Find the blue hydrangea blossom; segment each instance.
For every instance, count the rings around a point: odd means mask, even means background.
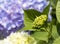
[[[34,9],[38,11],[43,12],[44,8],[48,5],[48,2],[45,0],[0,0],[0,29],[1,31],[5,30],[7,34],[9,32],[11,32],[9,33],[14,32],[18,29],[22,28],[24,25],[24,21],[23,23],[24,20],[24,16],[23,18],[24,12],[24,8],[26,10],[30,9]]]

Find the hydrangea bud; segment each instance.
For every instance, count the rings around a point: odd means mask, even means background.
[[[44,23],[47,19],[47,15],[42,15],[40,16],[35,18],[34,22],[33,23],[33,28],[39,28],[44,25]]]

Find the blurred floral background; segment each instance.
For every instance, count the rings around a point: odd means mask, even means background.
[[[60,44],[60,41],[59,43],[60,39],[60,0],[0,0],[0,44]]]

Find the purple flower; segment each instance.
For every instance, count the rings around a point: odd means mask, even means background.
[[[48,14],[48,22],[51,22],[52,20],[51,11],[52,13],[52,8],[51,6]]]
[[[20,29],[24,26],[24,22],[23,21],[24,21],[24,17],[23,16],[24,15],[24,8],[26,11],[27,9],[34,9],[41,12],[43,12],[44,9],[48,4],[46,0],[0,0],[0,31],[3,31],[2,35],[4,35],[5,31],[8,36],[11,32],[15,32]],[[4,31],[3,30],[4,30]]]
[[[26,2],[22,1],[22,8],[26,10],[29,9],[34,9],[38,11],[43,12],[44,8],[48,5],[48,2],[45,0],[27,0],[25,1]]]

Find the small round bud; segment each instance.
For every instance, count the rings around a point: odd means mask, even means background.
[[[44,25],[44,23],[47,19],[47,15],[42,15],[40,16],[35,18],[34,22],[33,23],[33,28],[39,28]]]

